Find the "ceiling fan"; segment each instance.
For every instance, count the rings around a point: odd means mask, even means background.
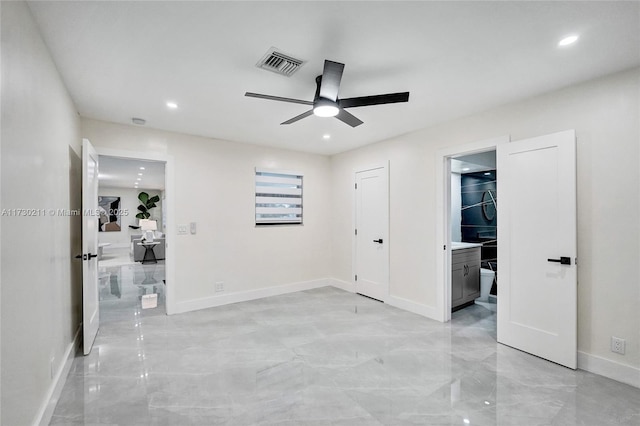
[[[283,125],[291,124],[311,115],[323,117],[335,117],[354,128],[364,123],[345,109],[350,108],[391,103],[408,102],[410,92],[405,92],[341,99],[337,97],[344,68],[344,64],[325,59],[323,74],[316,77],[316,90],[314,101],[310,101],[246,92],[244,96],[312,106],[312,109],[281,123]]]

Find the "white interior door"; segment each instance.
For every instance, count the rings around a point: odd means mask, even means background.
[[[577,311],[576,222],[576,159],[575,131],[571,130],[550,135],[504,144],[497,147],[498,188],[500,192],[498,215],[498,301],[497,338],[499,342],[574,369],[577,363]]]
[[[355,217],[355,262],[354,273],[356,292],[385,302],[388,293],[389,257],[388,225],[389,219],[388,184],[388,170],[385,166],[356,172],[356,179],[355,192],[356,196]]]
[[[88,140],[83,139],[83,164],[82,207],[83,211],[82,220],[82,241],[83,281],[83,351],[85,355],[89,354],[98,331],[99,325],[98,264],[98,217],[97,213],[98,205],[98,156],[95,150]]]

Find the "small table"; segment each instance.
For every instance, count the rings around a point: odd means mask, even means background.
[[[157,263],[157,262],[153,248],[157,245],[161,243],[159,242],[141,242],[137,244],[145,248],[145,253],[143,259],[141,263],[143,264],[152,263]]]

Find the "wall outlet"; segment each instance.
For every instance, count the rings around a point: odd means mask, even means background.
[[[624,355],[625,354],[625,350],[626,342],[624,339],[613,336],[611,338],[611,350],[612,352]]]
[[[178,235],[187,235],[188,233],[188,228],[186,224],[179,224],[178,227]]]
[[[224,290],[224,282],[220,281],[215,283],[215,292],[223,292]]]

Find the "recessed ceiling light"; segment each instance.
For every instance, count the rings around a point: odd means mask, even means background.
[[[468,171],[471,169],[467,167],[465,168],[463,168],[462,171]]]
[[[561,47],[568,46],[574,43],[579,39],[579,35],[571,35],[565,37],[558,42],[558,46]]]
[[[484,175],[487,176],[491,175],[491,173],[489,172],[485,172]]]
[[[323,139],[327,140],[331,138],[331,135],[329,134],[324,134],[323,137]]]
[[[137,181],[141,181],[141,178],[139,177],[138,176]]]
[[[169,102],[166,102],[166,106],[171,109],[177,109],[178,107],[177,103],[171,101],[167,101]]]
[[[138,173],[138,176],[143,176],[143,173]]]
[[[145,170],[145,167],[141,167],[138,169],[142,170]]]

